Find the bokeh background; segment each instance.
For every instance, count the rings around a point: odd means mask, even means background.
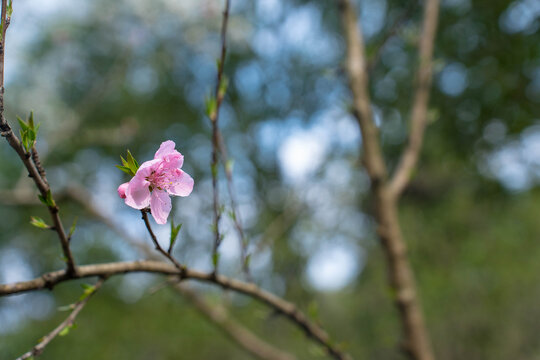
[[[538,359],[540,355],[540,190],[540,2],[533,0],[443,0],[435,53],[435,71],[427,133],[418,171],[406,192],[399,212],[438,359]],[[231,82],[221,113],[221,128],[232,159],[240,214],[250,242],[252,274],[260,286],[297,303],[357,359],[403,359],[397,347],[401,330],[387,285],[385,259],[375,238],[368,179],[359,162],[360,133],[350,111],[350,98],[343,69],[344,43],[334,1],[258,0],[232,0],[228,54],[225,71]],[[118,185],[128,179],[114,166],[129,148],[140,162],[150,159],[162,140],[173,139],[185,157],[184,169],[196,179],[192,196],[174,199],[173,219],[183,225],[174,255],[190,266],[202,270],[211,270],[210,124],[204,113],[204,101],[214,87],[223,1],[211,0],[108,1],[68,0],[42,1],[16,0],[7,39],[6,62],[6,112],[11,123],[33,110],[41,125],[38,144],[66,226],[78,218],[72,245],[78,263],[139,259],[143,255],[72,196],[77,193],[123,232],[145,244],[150,244],[138,212],[124,205],[115,193]],[[168,289],[155,288],[164,280],[155,276],[135,274],[111,279],[80,314],[77,329],[53,341],[41,358],[45,359],[250,359],[196,312],[187,300]],[[394,167],[406,138],[422,6],[421,1],[363,0],[357,2],[370,60],[371,90],[375,114],[389,166]],[[30,226],[30,215],[48,218],[12,149],[5,143],[0,146],[0,282],[24,280],[63,266],[56,235]],[[0,298],[0,359],[12,359],[29,349],[67,315],[57,309],[76,300],[82,290],[73,281],[54,290]],[[295,327],[252,300],[205,286],[190,284],[211,303],[225,305],[234,316],[267,341],[296,354],[301,360],[324,357]],[[239,241],[227,216],[222,220],[226,236],[220,251],[224,273],[241,278]],[[168,240],[169,226],[154,226],[165,244]],[[219,184],[228,211],[226,183]]]

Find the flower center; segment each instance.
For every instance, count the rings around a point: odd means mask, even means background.
[[[151,183],[150,188],[151,192],[155,187],[159,190],[166,190],[172,183],[170,173],[169,175],[166,171],[162,171],[158,170],[156,171],[152,171],[151,174],[145,179]]]

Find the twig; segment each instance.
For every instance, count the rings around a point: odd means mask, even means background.
[[[1,136],[5,137],[9,144],[16,152],[22,161],[36,185],[42,197],[52,199],[52,195],[50,187],[45,178],[41,173],[46,174],[41,166],[37,152],[32,149],[33,154],[27,153],[18,138],[14,134],[10,126],[7,122],[4,116],[4,62],[6,35],[6,31],[11,19],[7,15],[7,0],[2,0],[2,17],[1,21],[2,27],[2,35],[0,47],[0,128]],[[62,224],[59,214],[59,208],[52,200],[47,206],[60,242],[67,265],[68,273],[72,274],[76,272],[75,262],[72,255],[69,245],[69,241]]]
[[[15,360],[22,360],[31,358],[34,356],[40,356],[48,344],[66,328],[72,327],[76,318],[80,312],[84,307],[92,296],[99,290],[103,283],[106,279],[101,277],[94,286],[93,290],[82,299],[74,304],[73,310],[67,318],[52,331],[41,339],[39,343],[30,350]]]
[[[0,296],[22,293],[45,288],[50,289],[60,283],[76,279],[92,277],[107,277],[115,275],[136,272],[156,273],[166,275],[175,275],[185,279],[190,279],[217,285],[223,289],[229,289],[245,295],[262,302],[287,318],[304,331],[306,335],[324,347],[330,356],[336,359],[350,359],[350,356],[336,347],[327,334],[321,327],[313,323],[293,304],[279,297],[260,288],[256,285],[213,273],[205,273],[186,268],[184,272],[180,271],[177,267],[160,261],[145,260],[141,261],[107,263],[78,266],[76,275],[69,275],[65,269],[47,273],[33,280],[0,285]]]
[[[180,272],[180,277],[186,271],[186,267],[178,262],[171,254],[163,249],[159,243],[156,236],[153,231],[147,215],[148,211],[146,208],[141,210],[142,217],[155,247],[158,252],[159,252],[172,262]]]
[[[424,133],[427,123],[427,110],[432,77],[432,61],[435,37],[437,28],[439,5],[439,0],[427,0],[424,7],[423,28],[420,41],[418,68],[416,78],[417,83],[410,117],[411,119],[411,127],[407,146],[403,153],[393,177],[391,181],[391,191],[394,196],[399,196],[407,185],[416,166],[423,141]]]
[[[216,326],[228,337],[237,343],[248,352],[259,359],[268,360],[296,360],[294,356],[282,350],[270,345],[255,335],[249,330],[239,323],[229,318],[226,311],[223,307],[214,305],[210,306],[204,299],[193,291],[184,286],[180,285],[175,279],[172,283],[174,289],[180,293],[184,298],[188,299],[195,308],[207,319]]]
[[[249,268],[248,255],[248,241],[244,232],[241,219],[236,200],[236,193],[234,185],[232,165],[230,160],[225,142],[224,142],[220,132],[218,134],[219,138],[220,152],[227,181],[227,187],[230,199],[231,205],[232,220],[240,242],[241,252],[242,270],[249,281],[253,281],[252,280]]]

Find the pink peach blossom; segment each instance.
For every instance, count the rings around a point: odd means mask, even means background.
[[[187,196],[192,192],[194,181],[191,176],[180,169],[183,163],[183,155],[175,149],[175,143],[169,140],[162,143],[155,155],[153,160],[147,161],[140,166],[135,175],[130,181],[119,186],[118,191],[119,196],[124,199],[127,205],[136,209],[142,209],[150,206],[151,213],[153,217],[158,224],[165,224],[172,207],[171,202],[170,195],[181,196]]]

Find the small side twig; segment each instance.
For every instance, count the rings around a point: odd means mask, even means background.
[[[31,358],[35,356],[40,356],[43,352],[46,346],[65,329],[73,326],[75,320],[78,315],[87,303],[92,296],[97,292],[107,278],[101,277],[94,286],[93,290],[83,299],[77,302],[73,306],[73,310],[67,318],[53,330],[42,338],[39,343],[35,346],[29,351],[17,358],[16,360],[23,360]]]
[[[169,252],[163,249],[159,243],[155,234],[152,229],[151,225],[148,218],[148,209],[142,209],[141,212],[144,222],[149,233],[156,250],[172,262],[180,272],[181,278],[186,271],[186,267],[178,262]]]
[[[233,178],[233,173],[231,161],[228,155],[227,148],[220,133],[219,134],[219,140],[220,152],[227,181],[227,187],[231,204],[231,210],[233,223],[239,239],[240,240],[241,252],[242,270],[249,281],[252,280],[249,268],[248,255],[248,241],[243,228],[241,219],[236,200],[236,193]]]

